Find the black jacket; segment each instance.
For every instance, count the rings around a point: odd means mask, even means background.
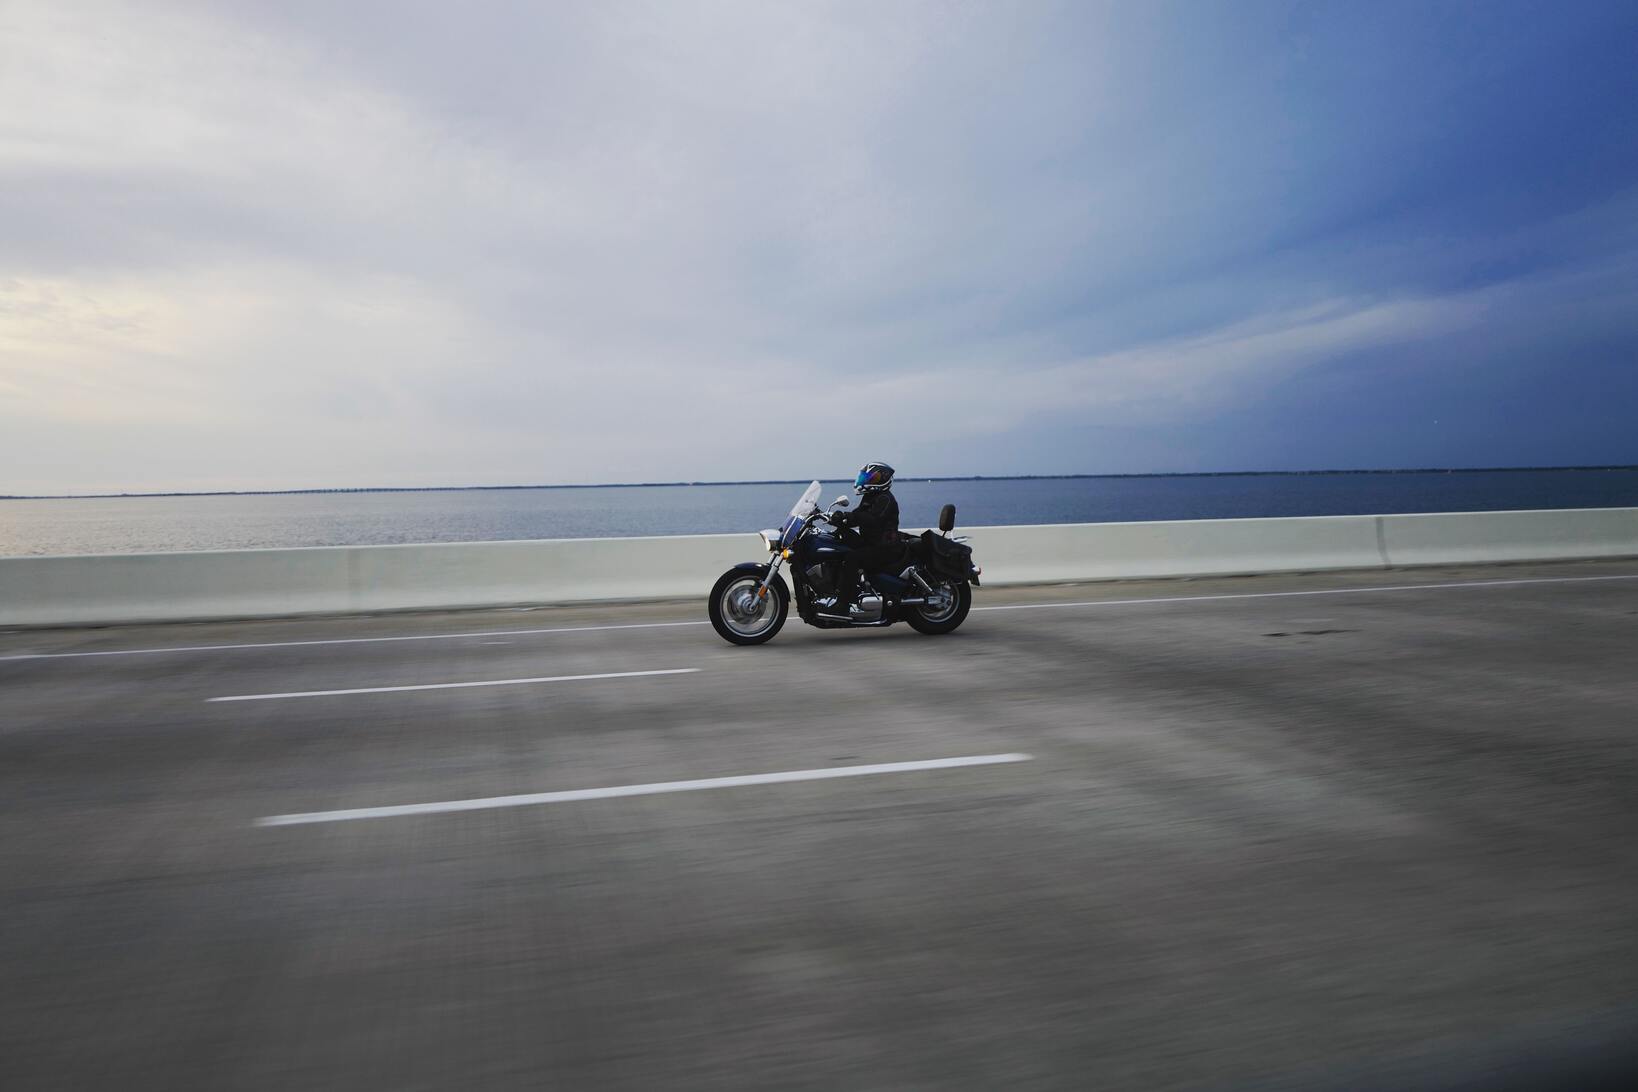
[[[835,523],[856,528],[865,544],[874,545],[895,542],[899,527],[899,510],[896,500],[890,490],[883,489],[864,493],[857,507],[838,514]]]

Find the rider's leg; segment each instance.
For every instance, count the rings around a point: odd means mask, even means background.
[[[845,614],[849,606],[856,599],[861,567],[859,560],[860,550],[852,548],[841,558],[835,598],[834,612]]]
[[[844,560],[842,582],[838,597],[838,609],[843,609],[858,595],[859,576],[891,568],[899,555],[898,547],[889,544],[860,547],[851,551]]]

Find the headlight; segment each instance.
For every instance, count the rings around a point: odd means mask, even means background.
[[[764,543],[765,548],[771,553],[778,551],[781,537],[781,533],[777,531],[765,531],[760,532],[760,536]]]

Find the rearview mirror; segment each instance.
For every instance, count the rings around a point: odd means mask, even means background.
[[[938,529],[943,533],[948,534],[955,526],[956,507],[952,504],[946,504],[941,508],[938,519]]]
[[[851,507],[851,501],[845,495],[839,496],[832,505],[837,508],[844,509]]]

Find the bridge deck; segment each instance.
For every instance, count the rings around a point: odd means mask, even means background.
[[[447,1088],[554,1082],[555,1087],[1186,1087],[1435,1065],[1475,1066],[1520,1044],[1550,1048],[1622,1023],[1638,989],[1638,562],[1611,562],[981,591],[980,607],[957,636],[816,632],[794,622],[768,647],[730,648],[686,605],[0,633],[0,1087]]]

